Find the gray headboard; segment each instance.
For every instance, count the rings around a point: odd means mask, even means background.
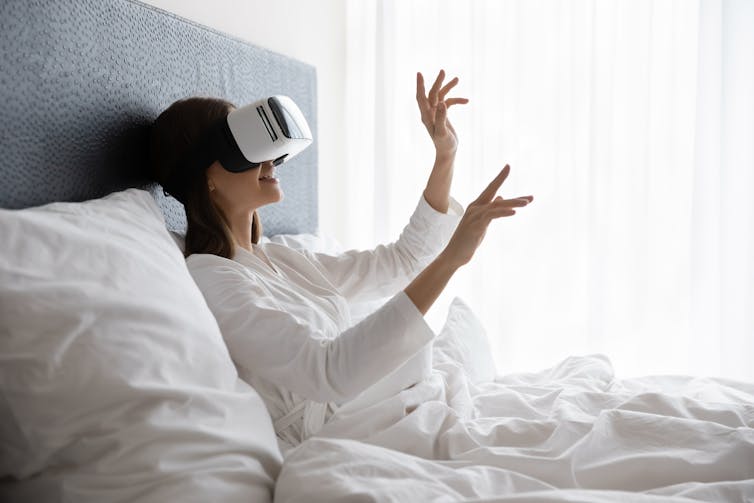
[[[219,96],[241,105],[270,94],[287,94],[295,100],[309,121],[316,139],[316,77],[315,68],[132,0],[2,0],[0,8],[0,207],[16,209],[57,201],[79,201],[98,197],[128,187],[149,187],[162,208],[170,229],[185,230],[184,208],[174,199],[164,197],[159,187],[148,185],[143,173],[148,151],[147,135],[150,122],[173,101],[191,95]],[[285,196],[284,202],[259,210],[266,234],[313,232],[317,229],[317,143],[278,171]]]

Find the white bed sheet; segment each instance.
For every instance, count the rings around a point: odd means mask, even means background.
[[[276,486],[275,501],[287,503],[301,501],[715,501],[754,502],[754,385],[718,379],[665,376],[616,380],[609,360],[601,355],[568,358],[552,368],[536,373],[506,375],[493,382],[474,384],[459,365],[446,360],[436,365],[432,377],[405,391],[363,410],[337,414],[319,434],[288,453]]]

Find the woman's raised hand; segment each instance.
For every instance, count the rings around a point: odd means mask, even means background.
[[[534,200],[532,195],[507,199],[495,195],[510,172],[510,166],[506,165],[485,189],[481,193],[478,198],[468,205],[464,214],[448,244],[442,254],[454,267],[459,267],[469,262],[484,238],[488,226],[493,219],[511,216],[516,213],[515,208],[525,206]]]
[[[417,72],[417,84],[416,97],[421,115],[421,119],[427,130],[435,146],[437,155],[442,156],[451,156],[455,154],[458,144],[458,139],[455,131],[447,116],[447,110],[451,105],[468,103],[469,99],[457,97],[445,98],[449,91],[458,84],[458,77],[454,78],[444,85],[445,71],[441,69],[428,94],[425,90],[423,74]]]
[[[406,294],[420,312],[425,315],[459,267],[469,262],[483,239],[489,224],[493,219],[514,215],[516,207],[525,206],[533,200],[533,196],[527,196],[510,199],[504,199],[495,195],[508,175],[510,168],[507,164],[481,194],[467,208],[447,246],[404,290]]]

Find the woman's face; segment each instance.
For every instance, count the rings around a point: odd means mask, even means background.
[[[262,206],[282,200],[283,193],[275,176],[275,168],[272,161],[266,161],[258,167],[238,173],[234,173],[226,170],[216,160],[207,171],[207,177],[211,198],[229,214],[235,214],[241,212],[250,212]]]

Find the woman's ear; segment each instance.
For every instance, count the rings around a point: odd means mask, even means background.
[[[223,171],[222,167],[218,161],[214,161],[205,171],[205,176],[208,186],[209,193],[216,190],[215,177],[221,176],[220,181],[222,181],[222,175],[219,173]]]

